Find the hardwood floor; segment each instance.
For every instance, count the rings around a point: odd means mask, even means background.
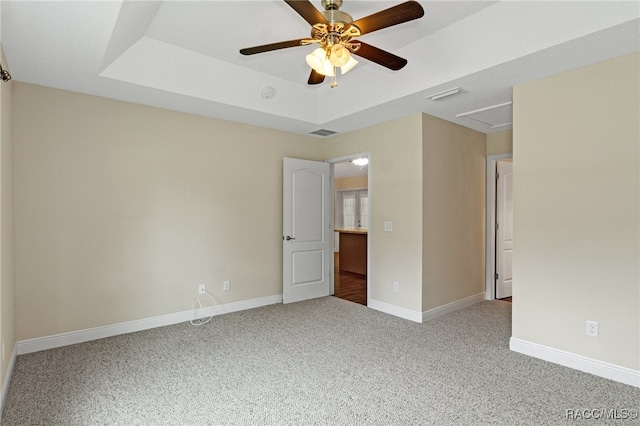
[[[357,303],[367,306],[367,286],[366,275],[362,275],[350,272],[342,271],[335,269],[334,292],[334,296]]]

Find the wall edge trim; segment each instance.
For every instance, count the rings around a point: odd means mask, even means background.
[[[171,325],[192,320],[260,307],[275,304],[282,302],[282,294],[246,300],[213,306],[193,311],[191,310],[136,320],[104,326],[47,336],[18,341],[16,345],[18,355],[36,352],[109,337]]]
[[[534,343],[518,338],[510,337],[509,347],[512,351],[581,371],[618,382],[640,388],[640,371],[595,359]]]
[[[369,299],[367,306],[372,309],[385,313],[398,317],[412,321],[420,323],[422,322],[422,314],[418,311],[413,310],[395,305],[373,299]]]
[[[445,314],[459,310],[472,305],[479,302],[486,300],[486,295],[484,291],[465,298],[461,299],[427,310],[422,313],[422,322],[424,322],[436,318]]]

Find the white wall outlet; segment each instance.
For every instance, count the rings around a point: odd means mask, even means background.
[[[384,221],[384,231],[387,232],[392,232],[393,230],[393,222],[391,221]]]
[[[223,290],[226,291],[230,291],[230,282],[229,280],[225,280],[223,283]]]
[[[395,282],[394,280],[393,285],[393,292],[399,292],[399,282]]]
[[[206,292],[205,284],[200,284],[198,287],[198,294],[200,295],[204,295]]]
[[[597,322],[591,321],[587,320],[589,321],[586,321],[586,335],[592,337],[598,337],[599,333],[599,325]]]

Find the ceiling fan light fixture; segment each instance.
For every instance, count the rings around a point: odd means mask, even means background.
[[[334,67],[331,62],[327,59],[325,50],[323,47],[319,47],[311,53],[306,56],[306,61],[309,66],[315,71],[320,74],[331,77],[335,76]]]
[[[331,48],[331,53],[329,59],[332,65],[336,67],[341,67],[348,63],[349,59],[351,58],[351,54],[347,48],[340,44],[334,44]]]
[[[310,0],[284,0],[287,4],[311,26],[311,37],[266,44],[240,49],[241,55],[250,55],[282,49],[315,44],[320,47],[306,57],[306,61],[312,70],[306,84],[315,85],[323,82],[325,76],[334,77],[330,87],[337,87],[336,69],[340,68],[342,74],[349,72],[357,63],[352,54],[362,57],[396,72],[407,64],[407,60],[358,40],[359,36],[424,17],[424,10],[417,0],[407,0],[402,3],[364,17],[354,21],[350,14],[339,10],[344,0],[320,0],[325,11],[320,11],[313,6]]]
[[[331,63],[327,60],[326,59],[323,61],[323,65],[321,70],[315,70],[319,73],[326,76],[330,77],[334,77],[335,75],[335,69]]]
[[[325,53],[324,49],[320,47],[316,49],[311,53],[306,56],[306,61],[309,66],[316,71],[319,72],[322,70],[325,57]]]
[[[349,61],[339,69],[341,69],[341,74],[343,75],[345,74],[358,64],[358,61],[353,58],[353,56],[350,56]]]

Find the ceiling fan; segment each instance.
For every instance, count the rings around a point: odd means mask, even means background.
[[[333,77],[332,88],[337,86],[336,75],[337,67],[344,74],[354,67],[357,62],[350,54],[364,58],[395,71],[399,70],[407,64],[407,60],[383,50],[355,39],[365,34],[419,18],[425,14],[419,2],[411,0],[354,21],[351,16],[339,9],[343,2],[342,0],[322,0],[321,3],[325,10],[320,12],[307,0],[283,0],[312,26],[311,37],[267,44],[241,49],[240,54],[251,55],[285,48],[315,44],[319,47],[313,52],[307,55],[306,60],[312,70],[307,83],[311,85],[323,83],[325,76]]]

